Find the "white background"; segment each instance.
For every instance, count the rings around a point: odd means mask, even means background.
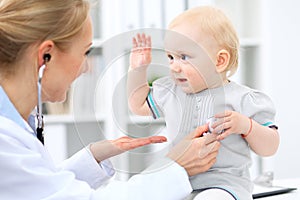
[[[295,0],[263,0],[263,40],[265,44],[263,62],[263,68],[261,71],[264,88],[270,95],[273,99],[277,108],[277,122],[279,126],[279,130],[281,137],[281,141],[278,153],[267,161],[265,165],[265,170],[269,169],[275,171],[275,178],[289,178],[300,177],[300,156],[299,152],[300,144],[300,134],[298,126],[300,123],[300,94],[299,90],[300,70],[299,56],[300,50],[300,21],[300,2]]]

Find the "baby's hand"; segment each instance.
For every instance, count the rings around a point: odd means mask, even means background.
[[[130,67],[133,69],[138,67],[147,66],[151,63],[151,38],[150,36],[146,36],[144,33],[140,34],[138,33],[132,40],[132,48],[130,58]]]
[[[224,111],[226,112],[216,114],[214,117],[216,118],[216,122],[212,123],[213,133],[219,133],[219,134],[217,138],[218,140],[222,140],[224,139],[231,134],[246,134],[250,128],[251,125],[248,117],[234,111]]]

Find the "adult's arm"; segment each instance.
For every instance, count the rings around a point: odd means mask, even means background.
[[[72,171],[75,175],[77,179],[87,182],[92,188],[97,188],[106,182],[110,178],[114,175],[114,170],[109,160],[108,159],[114,156],[122,153],[129,150],[150,144],[157,143],[165,142],[166,138],[162,136],[154,136],[143,138],[131,138],[126,136],[113,140],[105,140],[96,142],[91,144],[80,151],[68,159],[63,162],[61,166],[63,169]]]

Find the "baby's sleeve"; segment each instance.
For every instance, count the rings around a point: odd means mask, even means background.
[[[154,119],[164,117],[163,106],[168,99],[168,96],[170,92],[170,87],[172,87],[172,81],[168,78],[170,77],[164,77],[154,81],[146,100],[151,111]]]
[[[241,101],[241,113],[251,118],[260,124],[264,126],[273,127],[277,129],[277,127],[275,123],[275,118],[276,112],[275,107],[273,102],[269,96],[261,92],[256,90],[253,90],[248,93],[244,95]]]

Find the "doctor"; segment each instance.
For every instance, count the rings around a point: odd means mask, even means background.
[[[146,138],[134,139],[125,137],[110,141],[99,141],[88,146],[63,163],[60,167],[55,166],[43,145],[43,125],[41,109],[41,102],[55,102],[65,100],[67,91],[73,81],[86,70],[85,61],[90,49],[92,38],[92,29],[91,20],[89,16],[89,4],[87,0],[0,0],[0,178],[0,199],[12,200],[21,199],[39,200],[43,199],[52,200],[79,200],[101,199],[105,200],[114,199],[118,200],[127,199],[133,200],[142,199],[171,200],[182,199],[188,195],[191,191],[188,175],[194,175],[206,171],[214,164],[218,150],[220,146],[218,142],[209,142],[206,137],[198,137],[207,130],[206,126],[200,127],[192,133],[168,153],[164,159],[156,163],[141,174],[134,176],[127,182],[115,182],[104,184],[115,173],[110,163],[107,159],[128,150],[152,143],[164,142],[166,138],[157,136]],[[38,119],[37,128],[34,122],[32,110]]]

